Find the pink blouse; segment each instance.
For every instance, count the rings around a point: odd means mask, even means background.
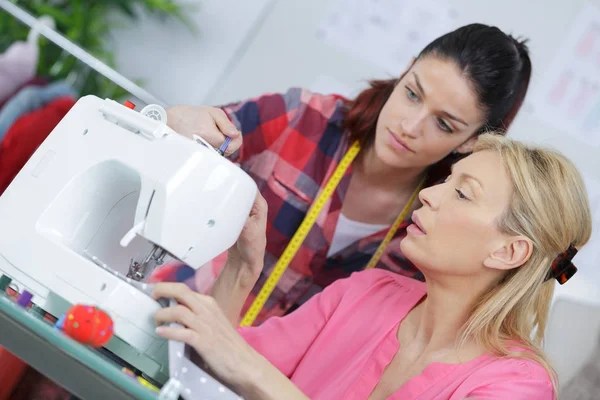
[[[338,280],[292,313],[284,317],[272,317],[258,327],[247,327],[238,329],[246,341],[296,384],[299,389],[312,400],[367,399],[381,378],[384,370],[398,351],[397,331],[401,321],[426,293],[425,284],[384,270],[375,269],[352,274],[349,278]],[[529,360],[500,358],[489,355],[483,355],[468,362],[457,364],[431,363],[421,374],[409,380],[388,399],[451,400],[475,399],[554,400],[554,392],[548,374],[541,365]]]

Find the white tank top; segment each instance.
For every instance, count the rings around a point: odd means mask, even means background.
[[[390,225],[380,224],[371,224],[354,221],[347,218],[342,214],[340,214],[337,223],[333,238],[327,256],[329,257],[353,243],[363,238],[367,237],[388,227]]]

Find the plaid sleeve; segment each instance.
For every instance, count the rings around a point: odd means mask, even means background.
[[[298,88],[292,88],[284,93],[270,93],[237,103],[221,106],[230,119],[243,134],[243,143],[240,149],[229,158],[233,161],[242,163],[261,153],[270,147],[273,143],[284,131],[297,114],[301,103],[302,89]]]

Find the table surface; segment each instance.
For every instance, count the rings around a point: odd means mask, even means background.
[[[132,399],[153,400],[157,399],[157,393],[145,387],[135,379],[125,374],[117,363],[95,350],[73,340],[41,318],[21,307],[8,297],[0,293],[0,345],[81,399]]]

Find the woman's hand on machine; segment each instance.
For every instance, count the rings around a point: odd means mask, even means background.
[[[252,379],[252,370],[257,361],[257,354],[244,340],[230,323],[213,297],[202,295],[193,291],[183,283],[157,283],[154,288],[153,299],[166,298],[175,299],[179,305],[159,309],[155,314],[154,318],[158,326],[156,330],[157,334],[165,339],[183,342],[193,347],[217,376],[233,386],[242,385]],[[181,327],[162,325],[162,324],[178,323]]]
[[[153,298],[158,299],[163,298],[176,300],[177,305],[158,310],[154,316],[158,325],[157,334],[165,339],[183,342],[193,347],[207,364],[212,372],[247,399],[308,399],[291,381],[246,342],[236,329],[242,305],[252,285],[246,285],[247,291],[239,291],[240,276],[251,275],[258,276],[262,269],[266,241],[265,232],[266,228],[267,206],[265,199],[258,193],[246,223],[235,245],[229,250],[227,264],[220,274],[213,286],[213,296],[207,296],[195,292],[183,283],[159,283],[154,286]],[[178,325],[168,326],[174,323]]]
[[[248,218],[236,243],[229,249],[227,259],[227,267],[245,269],[249,274],[251,278],[257,277],[263,269],[266,241],[266,224],[268,207],[266,202],[260,192],[258,192]]]
[[[182,135],[191,138],[198,136],[205,140],[214,147],[219,148],[223,143],[226,136],[232,139],[225,153],[226,156],[231,154],[238,150],[242,144],[242,137],[241,133],[229,119],[225,112],[219,108],[204,106],[192,106],[178,105],[170,107],[166,110],[167,114],[167,123],[170,128]]]

